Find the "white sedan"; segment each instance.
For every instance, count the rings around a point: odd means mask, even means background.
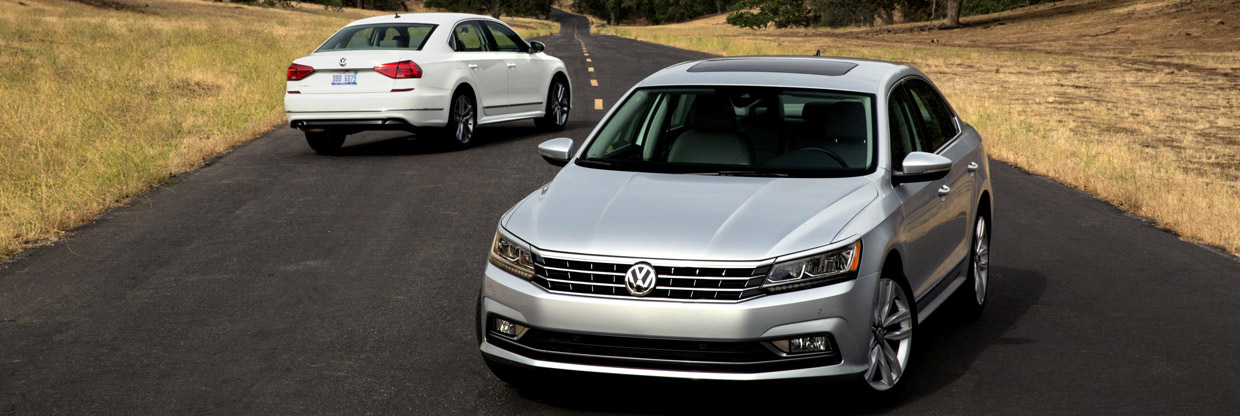
[[[565,126],[571,106],[570,81],[562,61],[543,52],[542,42],[526,42],[504,22],[484,16],[467,14],[424,13],[388,15],[357,20],[341,29],[310,55],[297,59],[288,67],[285,110],[291,126],[304,131],[309,146],[321,154],[338,150],[348,134],[369,130],[406,130],[424,136],[431,134],[460,149],[471,145],[476,125],[534,118],[538,126],[555,131]]]

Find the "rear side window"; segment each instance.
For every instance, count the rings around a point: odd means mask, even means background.
[[[476,52],[487,51],[487,43],[484,36],[476,22],[465,22],[456,26],[453,32],[452,41],[452,45],[455,51],[462,52]]]
[[[485,25],[488,29],[492,38],[495,42],[498,51],[509,52],[527,52],[529,48],[517,34],[507,27],[499,23],[486,20]]]
[[[316,52],[322,52],[356,50],[421,50],[436,26],[427,24],[373,24],[347,27],[338,32],[320,47]]]
[[[935,152],[957,135],[957,131],[954,116],[945,101],[934,88],[924,81],[918,79],[914,79],[904,83],[909,94],[916,106],[915,116],[920,119],[923,135],[923,151]]]

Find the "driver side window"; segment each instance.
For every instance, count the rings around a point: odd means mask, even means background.
[[[891,154],[893,171],[902,171],[902,161],[910,153],[916,151],[922,151],[917,129],[912,118],[912,111],[913,107],[904,84],[900,84],[892,90],[888,100],[888,114],[891,143]]]
[[[528,46],[516,33],[499,23],[486,21],[485,24],[490,33],[491,37],[495,41],[498,51],[505,52],[528,52]]]

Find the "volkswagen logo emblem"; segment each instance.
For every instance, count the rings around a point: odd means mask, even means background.
[[[652,292],[656,285],[657,279],[657,275],[653,266],[647,263],[638,263],[628,269],[625,275],[625,285],[630,294],[637,296],[645,296]]]
[[[342,57],[339,62],[339,64],[342,68],[343,67],[346,65],[346,58]]]

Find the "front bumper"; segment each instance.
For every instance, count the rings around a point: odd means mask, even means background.
[[[355,126],[364,129],[386,124],[402,124],[414,127],[441,127],[447,124],[450,92],[426,88],[403,92],[361,93],[349,94],[285,94],[286,117],[292,126],[302,128],[317,125]],[[384,123],[374,121],[389,121]]]
[[[562,351],[543,351],[527,348],[488,332],[483,324],[481,351],[490,358],[529,367],[598,373],[694,379],[730,380],[766,380],[836,376],[864,373],[868,363],[869,321],[878,274],[865,275],[855,280],[811,289],[760,297],[734,303],[673,302],[595,297],[553,293],[488,264],[486,269],[480,316],[505,318],[537,329],[568,334],[590,334],[596,338],[623,337],[670,342],[701,341],[704,349],[708,343],[740,343],[824,334],[829,334],[835,346],[835,358],[814,360],[794,360],[767,367],[721,365],[710,368],[700,365],[651,365],[651,361],[573,353],[571,359]]]

